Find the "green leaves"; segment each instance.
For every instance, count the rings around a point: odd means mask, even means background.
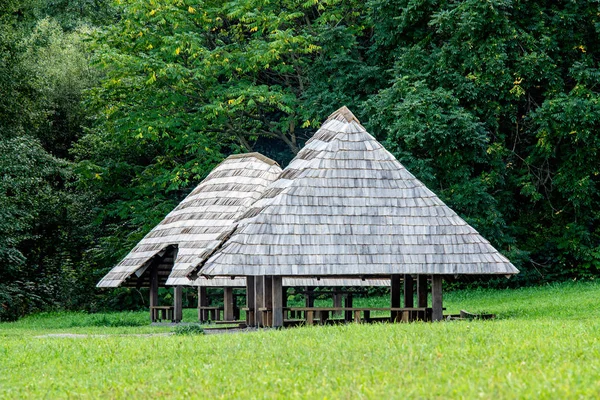
[[[507,252],[529,251],[533,262],[549,266],[540,274],[550,277],[586,274],[597,264],[590,262],[600,241],[596,227],[598,223],[597,135],[598,65],[589,54],[599,52],[596,4],[586,3],[550,4],[543,2],[476,1],[452,2],[402,1],[398,12],[389,1],[374,1],[374,25],[373,54],[395,55],[389,60],[391,84],[369,100],[370,111],[377,116],[369,121],[376,133],[387,140],[386,144],[418,177],[429,184],[494,243]]]

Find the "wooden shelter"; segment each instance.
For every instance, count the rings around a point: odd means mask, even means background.
[[[273,326],[282,326],[284,309],[281,303],[282,278],[386,278],[391,280],[391,313],[413,315],[423,309],[434,320],[442,319],[442,277],[450,275],[510,275],[518,273],[517,269],[487,241],[409,172],[375,139],[367,132],[357,119],[345,106],[332,114],[280,176],[244,215],[227,239],[205,263],[201,263],[189,274],[213,277],[258,277],[272,285],[263,309],[272,312]],[[432,308],[427,305],[427,279],[432,287]],[[414,307],[413,282],[417,283],[417,307]],[[402,281],[404,285],[404,307],[400,307]]]
[[[181,320],[182,306],[182,286],[198,286],[198,316],[200,321],[213,320],[233,321],[239,319],[233,288],[246,288],[245,277],[208,279],[202,276],[191,281],[186,276],[190,269],[199,263],[221,243],[223,236],[227,236],[239,218],[259,198],[269,184],[279,177],[281,170],[274,161],[257,153],[232,155],[216,167],[184,200],[141,240],[133,250],[98,283],[98,287],[149,287],[151,319]],[[325,286],[389,286],[389,280],[305,279],[300,280],[286,279],[284,284],[291,287],[300,286],[314,287]],[[174,286],[174,302],[172,306],[158,304],[158,287]],[[210,305],[206,288],[223,288],[223,306]]]
[[[276,162],[258,153],[249,153],[229,156],[212,171],[184,200],[141,240],[133,250],[98,283],[97,287],[112,287],[125,286],[150,288],[150,304],[153,321],[157,312],[166,310],[174,313],[172,320],[181,321],[181,302],[182,286],[190,286],[191,282],[185,277],[189,270],[217,247],[222,241],[221,235],[228,232],[234,223],[263,193],[267,186],[280,176],[281,169]],[[245,279],[220,278],[208,280],[203,278],[195,281],[195,286],[245,286]],[[158,286],[174,286],[174,307],[162,307],[158,305]]]

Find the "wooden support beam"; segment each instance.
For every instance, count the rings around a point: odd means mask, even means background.
[[[273,276],[272,279],[272,327],[279,328],[283,327],[283,297],[282,276]]]
[[[313,325],[314,323],[314,311],[310,310],[312,311],[306,311],[306,325]]]
[[[149,296],[150,316],[151,322],[154,322],[155,320],[153,313],[152,308],[158,306],[158,265],[153,265],[150,270],[150,281]]]
[[[204,286],[199,286],[198,289],[198,318],[199,322],[204,322],[208,321],[208,314],[207,310],[203,310],[202,307],[208,307],[209,305],[207,293],[207,288]]]
[[[397,308],[401,307],[401,275],[394,274],[391,275],[390,298],[390,308]],[[397,312],[391,311],[391,322],[395,322],[399,320],[399,316]]]
[[[263,317],[263,313],[259,312],[260,308],[264,307],[264,293],[263,289],[264,283],[264,276],[255,276],[255,303],[254,307],[255,311],[255,322],[257,327],[264,326]]]
[[[305,307],[314,307],[314,287],[310,286],[306,286],[305,289]]]
[[[255,307],[255,276],[246,276],[246,307],[249,311],[246,311],[246,322],[247,326],[255,326],[255,314],[257,310]]]
[[[282,290],[282,304],[284,308],[287,307],[288,307],[288,302],[287,287],[283,287]]]
[[[325,310],[323,310],[319,312],[319,324],[322,325],[326,325],[329,318],[329,311]]]
[[[234,321],[234,304],[233,287],[224,287],[224,316],[223,321]]]
[[[273,299],[272,284],[273,276],[264,276],[263,291],[263,303],[262,307],[268,310],[264,314],[266,320],[263,320],[263,325],[266,327],[272,327],[272,309]]]
[[[438,275],[432,275],[432,321],[441,321],[443,318],[443,312],[442,289],[442,276]]]
[[[176,286],[172,289],[174,290],[173,303],[173,311],[174,313],[173,318],[173,322],[174,322],[178,323],[182,321],[182,317],[183,287],[181,286]]]
[[[409,308],[415,307],[414,306],[414,281],[412,275],[406,274],[404,276],[404,307]]]
[[[343,299],[343,295],[338,290],[334,290],[333,297],[333,307],[336,308],[342,308]],[[342,315],[343,311],[334,311],[332,316],[338,316]]]
[[[353,297],[352,293],[348,293],[346,294],[345,303],[345,308],[352,308],[353,306]],[[352,321],[353,316],[352,315],[352,311],[346,310],[344,318],[345,322],[349,322]]]
[[[417,307],[421,308],[423,307],[427,307],[428,303],[428,280],[426,275],[417,275]]]

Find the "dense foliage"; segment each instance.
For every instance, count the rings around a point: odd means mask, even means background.
[[[286,165],[327,114],[346,104],[401,162],[487,237],[523,271],[513,285],[568,278],[589,278],[598,274],[600,262],[600,207],[598,150],[600,146],[599,78],[600,30],[597,2],[508,1],[354,0],[263,1],[116,0],[109,4],[92,0],[6,0],[0,4],[0,300],[0,320],[47,307],[91,308],[116,305],[103,301],[92,285],[226,155],[237,151],[259,151]],[[140,295],[123,289],[116,298],[128,307],[139,303]]]

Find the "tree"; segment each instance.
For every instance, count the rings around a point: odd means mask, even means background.
[[[68,149],[81,132],[85,119],[80,103],[81,95],[93,80],[84,52],[81,35],[78,31],[66,32],[51,18],[38,19],[39,2],[10,1],[0,4],[0,137],[0,261],[3,266],[0,272],[0,320],[15,318],[28,312],[54,306],[73,306],[89,288],[78,284],[78,274],[85,275],[85,268],[74,269],[90,239],[90,213],[84,211],[89,200],[85,194],[75,191],[72,185],[75,179],[71,163],[56,156],[68,157]]]
[[[596,151],[596,113],[598,64],[598,39],[597,6],[590,3],[520,2],[503,1],[425,2],[408,0],[396,8],[388,1],[373,1],[375,31],[372,50],[374,54],[395,54],[390,65],[392,86],[383,90],[370,100],[371,109],[381,111],[372,122],[375,131],[387,139],[387,143],[417,176],[436,187],[444,199],[461,213],[514,260],[519,261],[518,253],[530,252],[530,264],[523,264],[525,279],[585,276],[597,272],[597,249],[600,242],[597,230]]]

